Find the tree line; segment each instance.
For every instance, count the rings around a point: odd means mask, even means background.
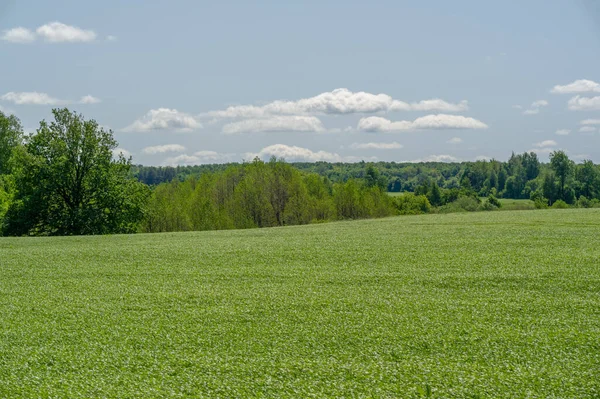
[[[502,206],[498,198],[531,198],[539,208],[550,206],[600,206],[600,169],[589,160],[577,165],[562,151],[552,152],[549,164],[540,163],[535,153],[513,154],[508,162],[484,161],[461,163],[433,163],[407,164],[390,162],[368,163],[289,163],[274,158],[267,162],[257,159],[242,164],[208,165],[175,168],[135,166],[122,155],[113,156],[117,145],[112,132],[68,109],[54,109],[51,123],[42,121],[35,134],[25,135],[18,118],[0,113],[0,234],[5,235],[72,235],[226,229],[294,225],[339,220],[434,212],[493,210]],[[390,191],[403,193],[397,196],[387,195]]]

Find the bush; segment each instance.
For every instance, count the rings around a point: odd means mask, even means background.
[[[591,206],[591,201],[586,197],[582,195],[581,195],[578,200],[576,204],[577,207],[580,208],[590,208]]]
[[[440,213],[468,212],[472,212],[480,210],[480,202],[476,199],[472,197],[468,196],[460,196],[457,200],[439,208]]]
[[[569,207],[569,205],[565,202],[562,200],[557,200],[552,206],[553,209],[568,209]]]
[[[485,202],[480,205],[480,210],[485,211],[493,211],[498,209],[498,207],[493,204],[488,200],[485,201]]]
[[[541,198],[536,198],[534,201],[535,208],[538,209],[547,209],[548,207],[548,202],[546,198],[540,197]]]
[[[406,193],[400,196],[394,197],[394,202],[399,215],[412,215],[428,213],[431,211],[431,205],[429,201],[425,195],[415,195],[410,193]]]
[[[487,200],[487,203],[497,208],[501,208],[502,206],[502,204],[500,202],[494,195],[490,194]]]

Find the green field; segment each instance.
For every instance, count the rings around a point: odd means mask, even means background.
[[[407,398],[430,396],[436,398],[600,398],[600,209],[488,212],[397,217],[385,219],[254,230],[119,236],[0,239],[0,397],[12,398],[290,397]]]

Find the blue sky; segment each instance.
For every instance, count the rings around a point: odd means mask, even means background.
[[[574,160],[591,159],[600,163],[600,7],[595,0],[459,1],[205,1],[79,1],[3,0],[0,4],[0,110],[17,114],[28,131],[34,131],[41,119],[50,119],[52,107],[67,106],[113,130],[121,148],[138,163],[158,165],[224,162],[276,155],[291,161],[337,161],[380,160],[384,161],[507,159],[511,152],[536,151],[544,161],[551,150],[564,149]]]

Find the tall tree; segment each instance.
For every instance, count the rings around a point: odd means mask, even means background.
[[[0,111],[0,175],[6,174],[10,174],[9,161],[13,154],[15,148],[22,144],[23,136],[23,131],[19,119],[12,115],[6,115]]]
[[[568,157],[564,151],[560,150],[559,151],[555,151],[550,154],[550,161],[551,167],[559,181],[558,192],[560,199],[566,200],[565,187],[567,180],[570,176],[572,172],[573,168],[573,163]]]
[[[54,121],[49,124],[42,120],[36,135],[32,136],[26,144],[26,150],[19,159],[20,168],[16,176],[18,193],[6,216],[5,231],[9,234],[77,235],[134,232],[143,215],[143,207],[148,193],[145,186],[128,178],[131,162],[120,155],[118,159],[113,159],[113,150],[118,146],[111,131],[106,131],[93,120],[86,120],[80,115],[65,109],[53,109]]]

